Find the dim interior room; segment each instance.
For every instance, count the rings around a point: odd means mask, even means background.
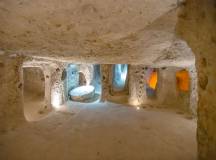
[[[216,93],[215,55],[216,45],[215,0],[209,0],[114,0],[65,0],[63,4],[61,0],[21,0],[17,1],[9,0],[0,0],[0,122],[0,160],[7,160],[72,160],[178,160],[214,160],[216,156],[215,97]]]

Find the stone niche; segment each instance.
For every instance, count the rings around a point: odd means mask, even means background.
[[[100,72],[100,65],[88,64],[68,64],[66,68],[66,77],[64,81],[64,86],[65,92],[67,97],[66,100],[78,101],[85,102],[83,101],[88,101],[88,103],[90,99],[94,100],[97,99],[96,97],[100,98],[99,97],[101,93],[101,89]]]
[[[23,68],[24,87],[24,94],[27,95],[30,93],[37,95],[41,97],[44,97],[45,89],[45,76],[41,68],[37,67],[30,67],[28,68]]]

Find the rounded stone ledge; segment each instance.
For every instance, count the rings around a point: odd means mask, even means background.
[[[72,89],[69,93],[69,94],[71,98],[71,100],[76,101],[83,101],[93,98],[95,93],[95,89],[94,86],[88,85],[86,86],[82,86]]]

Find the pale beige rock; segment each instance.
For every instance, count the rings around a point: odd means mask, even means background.
[[[120,99],[121,94],[113,94],[111,81],[113,77],[111,73],[112,64],[130,64],[128,86],[129,97],[126,93],[125,98],[131,104],[137,106],[147,105],[153,107],[168,106],[168,108],[180,109],[181,113],[189,112],[198,116],[198,123],[197,136],[199,160],[214,160],[216,156],[216,117],[215,106],[216,58],[215,52],[216,48],[216,8],[215,0],[102,0],[57,0],[0,0],[0,89],[1,93],[0,100],[0,131],[4,132],[12,130],[24,124],[28,126],[24,119],[23,96],[23,80],[22,67],[41,67],[45,76],[45,93],[43,102],[51,111],[53,106],[52,102],[56,100],[58,105],[64,104],[68,99],[62,78],[62,74],[67,65],[71,63],[80,64],[80,69],[86,76],[88,81],[92,81],[93,64],[101,64],[101,76],[102,86],[101,101],[112,100],[112,98]],[[143,88],[145,81],[140,77],[146,74],[141,72],[143,66],[158,68],[160,72],[159,77],[158,99],[154,101],[146,98],[146,94]],[[190,74],[191,82],[190,95],[180,97],[176,90],[174,72],[177,70],[172,68],[186,68]],[[167,66],[167,72],[161,69]],[[45,122],[50,121],[43,116],[38,116],[45,118]],[[44,111],[39,110],[39,115]],[[54,122],[51,127],[56,127]],[[196,70],[194,67],[196,60]],[[30,128],[30,132],[35,130]]]
[[[41,0],[37,1],[31,0],[27,2],[26,1],[2,0],[0,3],[0,48],[9,51],[21,53],[25,55],[32,55],[42,57],[48,59],[52,58],[64,60],[77,63],[82,62],[107,64],[108,63],[140,63],[148,65],[154,65],[187,66],[194,62],[194,58],[191,51],[186,44],[178,39],[175,35],[175,27],[177,19],[177,0],[119,0],[87,0],[83,1],[73,0],[65,0],[63,4],[61,0]]]
[[[182,9],[179,14],[179,19],[177,27],[178,34],[187,41],[189,45],[192,49],[195,54],[196,60],[196,64],[198,75],[198,84],[199,82],[198,93],[199,97],[198,102],[198,126],[197,133],[199,160],[214,160],[216,156],[216,110],[215,112],[216,104],[216,100],[215,96],[216,84],[215,86],[216,78],[215,68],[216,66],[216,53],[215,55],[216,47],[216,34],[215,30],[216,26],[216,4],[214,0],[205,1],[205,0],[189,0],[182,4]]]

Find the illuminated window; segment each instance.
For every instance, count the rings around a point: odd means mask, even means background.
[[[189,86],[190,80],[188,71],[184,70],[180,70],[182,71],[178,71],[176,74],[176,80],[177,86],[180,91],[189,91]]]
[[[124,90],[126,85],[127,76],[128,70],[128,65],[126,64],[116,64],[115,66],[114,64],[113,71],[113,86],[115,90],[120,91]]]
[[[97,94],[101,94],[101,89],[102,91],[101,86],[101,77],[100,66],[101,65],[98,64],[94,65],[94,77],[93,84],[95,87],[95,91]]]
[[[150,76],[149,80],[148,81],[148,86],[153,89],[155,90],[157,85],[158,76],[157,71],[153,71]]]
[[[149,68],[147,72],[147,80],[146,93],[149,98],[152,98],[156,96],[156,91],[158,80],[158,73],[156,69]]]

